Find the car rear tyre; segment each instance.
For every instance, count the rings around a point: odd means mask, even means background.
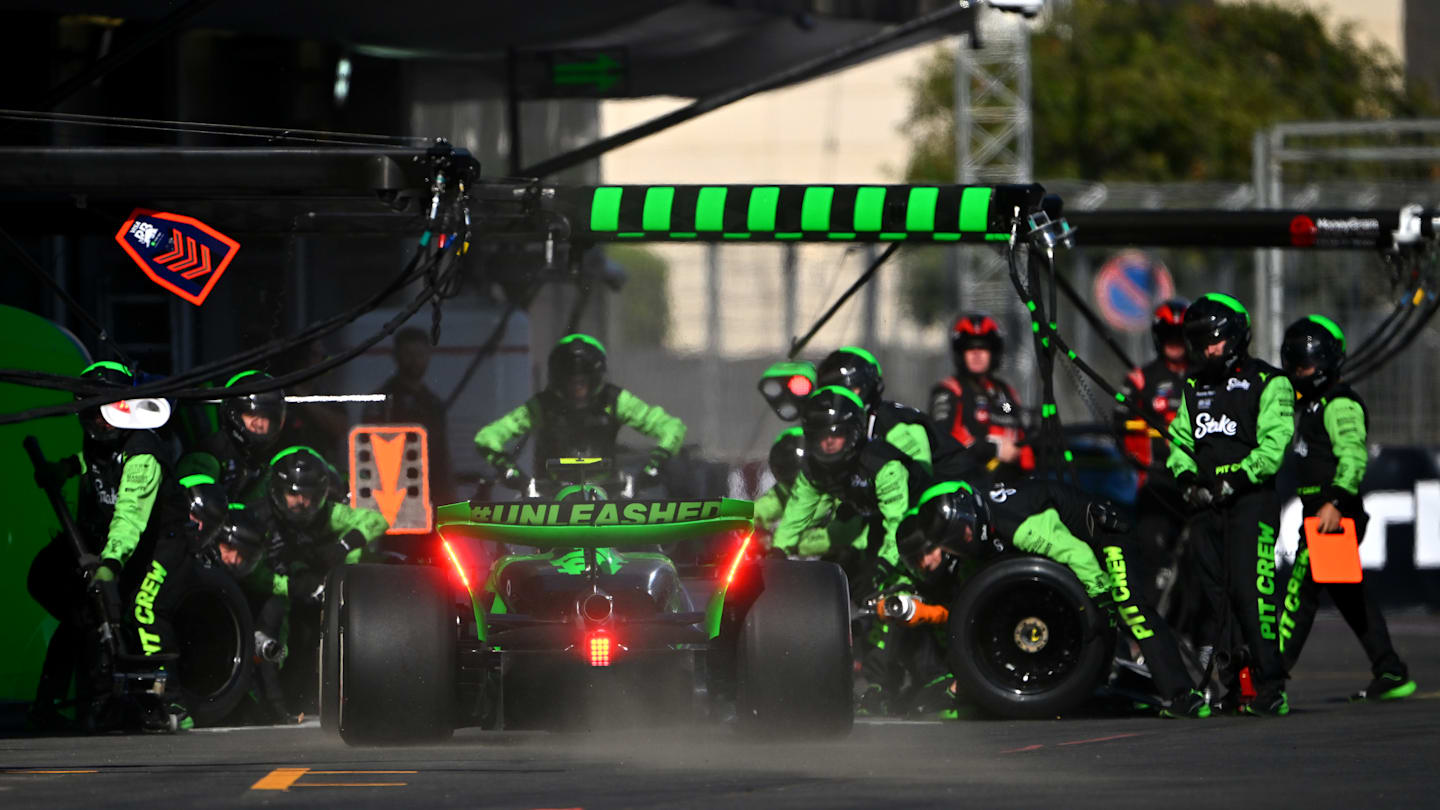
[[[987,564],[966,583],[950,611],[947,661],[962,693],[986,713],[1008,718],[1049,718],[1072,710],[1089,698],[1107,674],[1113,654],[1116,635],[1106,616],[1090,600],[1077,578],[1063,565],[1038,557],[1006,557]]]
[[[338,626],[333,637],[338,648],[321,654],[333,658],[338,676],[337,727],[340,735],[348,744],[365,744],[430,741],[449,737],[454,729],[457,656],[457,623],[449,582],[440,568],[378,565],[348,566],[340,584]]]
[[[771,735],[827,736],[848,733],[853,723],[852,683],[853,679],[848,585],[843,571],[832,563],[807,561],[763,560],[742,575],[759,576],[761,590],[745,616],[737,639],[736,717],[742,732]]]
[[[321,654],[319,671],[320,719],[322,729],[338,733],[340,692],[339,671],[339,632],[341,611],[344,601],[344,578],[350,566],[339,566],[332,570],[327,579],[322,619]]]

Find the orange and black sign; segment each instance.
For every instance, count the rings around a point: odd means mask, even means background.
[[[349,433],[350,502],[353,507],[373,509],[380,512],[390,524],[389,534],[427,534],[433,529],[428,480],[428,438],[424,426],[410,424],[358,425]]]

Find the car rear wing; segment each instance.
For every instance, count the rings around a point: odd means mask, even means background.
[[[440,507],[437,511],[437,527],[442,537],[463,537],[543,548],[636,548],[703,538],[730,532],[748,532],[752,529],[753,503],[741,499],[720,498],[701,500],[630,501],[522,501],[478,503],[464,502]]]

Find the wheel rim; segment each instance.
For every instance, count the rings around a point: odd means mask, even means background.
[[[1022,695],[1043,693],[1059,686],[1078,668],[1083,648],[1083,631],[1079,612],[1065,593],[1043,582],[1008,583],[987,594],[976,607],[972,624],[973,634],[972,653],[982,674],[993,684]]]
[[[180,648],[179,671],[181,685],[192,696],[203,702],[217,697],[234,682],[242,668],[243,644],[239,619],[220,595],[209,591],[197,591],[186,596],[174,610],[174,625]]]

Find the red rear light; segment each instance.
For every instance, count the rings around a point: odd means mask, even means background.
[[[448,540],[442,538],[442,544],[460,579],[466,590],[473,593],[464,568],[458,556]]]
[[[593,667],[608,667],[611,663],[612,639],[604,633],[598,632],[587,635],[585,642],[585,652],[588,663]]]
[[[794,375],[789,380],[787,386],[791,394],[802,397],[810,394],[813,387],[811,381],[806,377],[802,375]]]
[[[753,536],[752,534],[746,534],[729,567],[723,582],[723,587],[728,588],[733,581],[736,574],[741,563],[745,558],[749,546]]]

